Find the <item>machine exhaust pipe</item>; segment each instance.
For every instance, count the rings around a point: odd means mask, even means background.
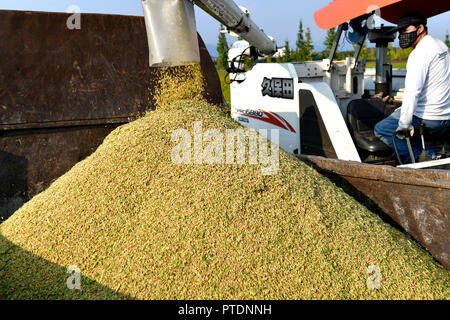
[[[376,69],[375,92],[376,94],[383,93],[383,97],[392,95],[392,65],[388,64],[388,47],[389,43],[395,41],[396,33],[390,33],[392,27],[388,27],[382,26],[381,28],[373,29],[369,31],[368,35],[369,41],[376,44]]]

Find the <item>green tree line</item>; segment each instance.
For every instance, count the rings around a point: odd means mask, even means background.
[[[218,55],[217,68],[220,69],[227,69],[228,67],[228,49],[226,43],[225,35],[222,33],[220,31],[224,29],[223,25],[220,25],[219,36],[218,39],[217,49],[219,56]]]
[[[304,61],[312,60],[314,51],[314,47],[310,28],[306,28],[306,32],[304,29],[302,20],[300,20],[298,33],[297,34],[297,39],[295,49],[291,49],[289,42],[289,40],[285,39],[285,53],[280,62]]]

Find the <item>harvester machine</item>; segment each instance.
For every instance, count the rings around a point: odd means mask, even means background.
[[[279,140],[281,148],[295,155],[315,155],[330,158],[374,164],[400,165],[396,153],[374,135],[374,125],[388,116],[402,104],[402,90],[393,90],[392,84],[393,76],[392,66],[388,62],[388,45],[395,40],[396,34],[390,32],[393,27],[375,25],[374,18],[376,14],[395,23],[401,14],[418,7],[418,1],[394,1],[390,0],[370,1],[347,0],[349,1],[335,1],[315,14],[316,23],[324,29],[337,28],[336,36],[329,57],[320,61],[312,61],[288,63],[258,63],[249,71],[242,67],[243,56],[234,53],[230,54],[231,108],[233,118],[245,126],[256,129],[279,129]],[[428,138],[427,144],[435,149],[439,160],[405,165],[417,168],[450,168],[450,163],[445,145],[448,140],[449,132],[441,131]],[[358,58],[367,39],[376,45],[376,73],[374,87],[376,91],[371,94],[365,87],[366,60]],[[338,47],[344,34],[356,47],[354,55],[340,62],[335,59]],[[450,2],[436,0],[424,12],[427,17],[450,10]],[[248,52],[252,49],[242,48],[242,52]]]

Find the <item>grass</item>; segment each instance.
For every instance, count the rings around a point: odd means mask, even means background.
[[[171,89],[161,93],[157,110],[134,122],[120,127],[108,136],[97,151],[52,184],[50,188],[35,197],[0,226],[0,297],[6,299],[313,299],[449,299],[450,274],[416,243],[383,221],[309,166],[286,153],[281,152],[279,174],[270,176],[261,176],[261,165],[174,165],[171,160],[172,149],[177,143],[170,140],[174,129],[184,128],[192,132],[192,122],[202,120],[204,128],[229,129],[242,128],[219,108],[208,104],[200,98],[197,76],[186,83],[181,75],[177,77],[163,77],[164,87]],[[66,268],[76,264],[82,272],[82,291],[69,291],[66,286]],[[367,267],[376,264],[381,270],[381,289],[369,290],[366,283],[369,276]]]
[[[404,62],[391,62],[393,69],[406,69],[406,61],[402,61]],[[366,67],[367,68],[374,68],[376,67],[376,63],[374,62],[367,62]]]
[[[226,71],[222,69],[218,69],[217,71],[220,79],[222,92],[226,101],[228,106],[231,106],[230,85],[228,82],[229,82],[229,79]]]

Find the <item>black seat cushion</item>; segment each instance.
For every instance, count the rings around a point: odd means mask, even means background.
[[[381,99],[375,98],[369,99],[360,99],[351,101],[348,106],[347,115],[348,126],[357,146],[362,149],[371,153],[390,150],[391,149],[374,135],[374,128],[377,123],[385,118],[389,113],[384,102]]]

